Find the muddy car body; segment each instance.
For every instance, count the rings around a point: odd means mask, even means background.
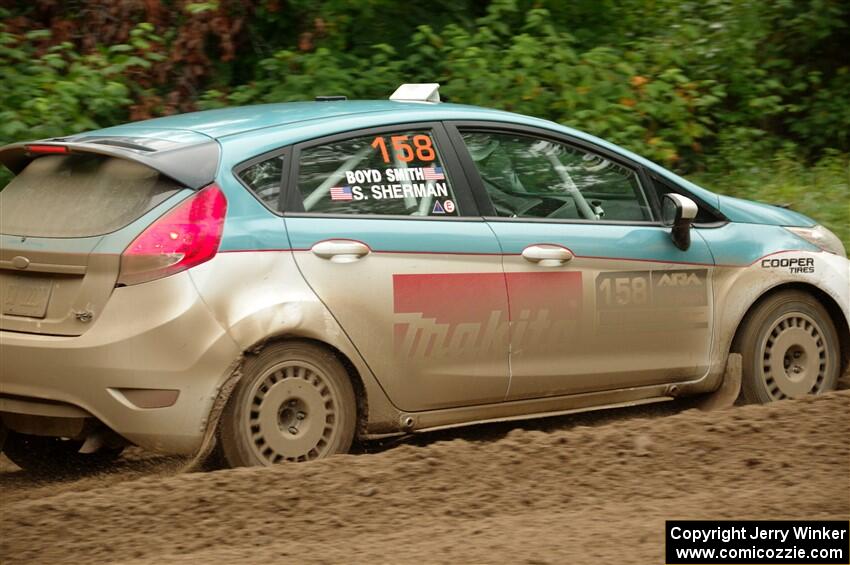
[[[309,459],[347,450],[353,439],[469,423],[654,401],[713,391],[720,386],[730,350],[744,355],[744,395],[751,401],[766,401],[831,390],[850,353],[848,263],[838,238],[794,211],[717,195],[611,143],[547,121],[488,109],[443,103],[403,90],[393,101],[319,101],[216,110],[176,116],[0,148],[0,160],[18,176],[1,192],[0,257],[3,303],[0,355],[0,409],[10,454],[63,452],[90,459],[125,442],[170,453],[194,454],[215,435],[234,466]]]

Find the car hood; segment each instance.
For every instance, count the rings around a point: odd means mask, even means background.
[[[737,222],[783,226],[806,227],[814,226],[818,223],[806,216],[792,210],[742,199],[727,196],[719,195],[719,209],[730,221]]]

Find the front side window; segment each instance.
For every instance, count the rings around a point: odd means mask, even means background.
[[[262,202],[272,209],[278,211],[283,169],[284,158],[281,154],[253,164],[241,170],[237,175]]]
[[[643,193],[637,173],[633,170],[594,153],[565,144],[546,139],[510,133],[478,132],[462,132],[463,138],[482,179],[498,216],[538,218],[630,221],[652,221],[651,209]]]
[[[330,142],[320,145],[303,149],[300,154],[297,184],[305,212],[336,214],[364,214],[430,216],[457,216],[459,212],[450,180],[433,137],[428,130],[413,130],[393,133],[377,134]]]

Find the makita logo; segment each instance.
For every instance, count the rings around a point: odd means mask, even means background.
[[[660,287],[680,287],[703,286],[703,283],[699,276],[694,273],[677,272],[673,273],[666,273],[661,276],[657,284]]]
[[[412,358],[447,358],[484,356],[491,358],[507,352],[509,343],[514,343],[518,350],[549,349],[575,341],[578,329],[578,320],[557,320],[552,318],[549,310],[533,312],[523,310],[517,321],[510,322],[505,312],[493,311],[485,323],[462,323],[455,325],[433,323],[433,319],[423,318],[419,315],[405,314],[397,315],[398,322],[394,324],[394,348],[399,356]]]
[[[582,280],[579,272],[527,273],[496,273],[393,274],[394,309],[394,348],[397,355],[412,358],[490,357],[506,353],[510,344],[527,349],[553,347],[573,342],[577,333],[582,303]]]

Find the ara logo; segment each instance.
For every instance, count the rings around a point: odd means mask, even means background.
[[[657,284],[660,287],[679,287],[702,286],[703,282],[700,277],[694,272],[673,272],[669,273],[664,273],[660,278]]]

